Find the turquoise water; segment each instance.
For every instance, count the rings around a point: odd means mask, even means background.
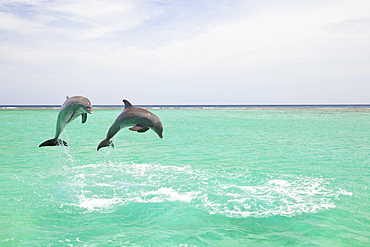
[[[0,246],[368,246],[370,239],[369,167],[370,163],[370,109],[291,109],[158,109],[152,111],[161,118],[164,126],[164,138],[160,139],[153,131],[138,133],[123,129],[115,138],[115,148],[104,148],[97,152],[96,148],[120,110],[96,110],[83,125],[79,118],[68,125],[61,137],[69,143],[69,147],[37,147],[40,143],[53,137],[58,110],[0,110]]]

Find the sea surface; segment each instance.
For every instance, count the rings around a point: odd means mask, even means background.
[[[10,108],[0,110],[0,246],[254,246],[370,246],[370,107],[273,107],[188,109],[184,108],[155,108],[151,111],[161,118],[164,128],[164,138],[160,139],[153,131],[139,133],[123,129],[114,138],[115,148],[95,149],[122,109],[95,109],[84,125],[79,118],[69,124],[60,137],[68,143],[69,147],[37,147],[41,142],[54,137],[58,109]]]

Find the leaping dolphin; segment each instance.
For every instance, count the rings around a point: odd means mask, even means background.
[[[69,97],[67,96],[66,100],[61,107],[59,111],[57,119],[55,137],[40,144],[39,147],[48,146],[56,146],[60,145],[69,146],[66,142],[60,139],[58,139],[61,133],[68,123],[69,123],[75,119],[80,116],[82,117],[82,123],[85,123],[87,119],[87,113],[92,113],[92,105],[89,99],[85,97],[81,96],[77,96]]]
[[[101,141],[97,148],[97,150],[103,147],[110,146],[115,147],[111,139],[113,136],[123,128],[133,126],[128,130],[140,132],[146,132],[149,128],[156,132],[159,137],[163,138],[162,134],[163,130],[162,124],[160,120],[156,115],[149,111],[141,108],[135,107],[127,100],[123,100],[125,107],[121,114],[117,117],[108,131],[105,139]]]

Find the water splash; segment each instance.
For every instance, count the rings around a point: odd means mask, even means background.
[[[182,167],[144,164],[104,163],[100,164],[89,164],[70,168],[70,172],[74,176],[70,186],[74,188],[76,201],[69,204],[84,209],[88,212],[117,210],[121,207],[137,203],[184,203],[191,207],[205,211],[211,214],[218,214],[233,218],[260,217],[267,217],[277,215],[290,217],[301,213],[312,213],[336,207],[335,202],[340,196],[352,196],[350,192],[331,186],[330,181],[320,178],[294,175],[259,173],[254,174],[246,170],[227,170],[214,172],[197,169],[187,166]]]

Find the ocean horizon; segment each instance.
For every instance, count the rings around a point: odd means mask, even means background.
[[[166,109],[167,108],[200,108],[204,109],[209,108],[224,108],[228,109],[235,108],[288,108],[370,108],[370,104],[149,104],[134,105],[137,107]],[[5,105],[0,105],[0,109],[30,108],[45,109],[58,108],[62,105],[47,105],[37,104],[33,105],[21,104],[3,104]],[[93,108],[100,108],[104,109],[115,108],[124,108],[124,105],[112,104],[100,104],[98,105],[93,105]]]

